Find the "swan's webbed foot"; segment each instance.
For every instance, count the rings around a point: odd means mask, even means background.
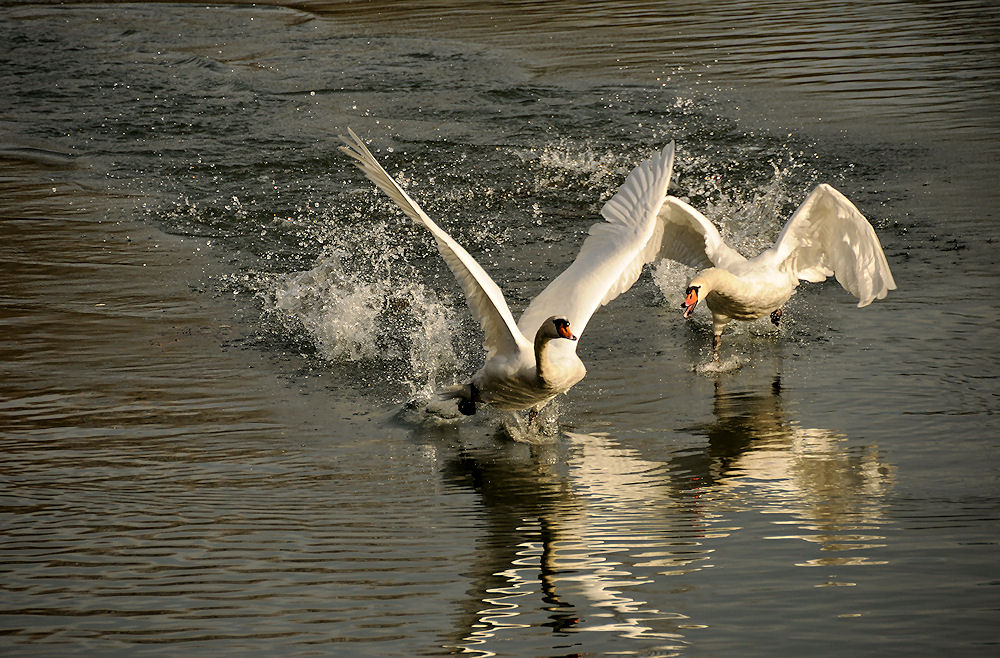
[[[778,327],[783,313],[783,308],[779,308],[775,310],[770,314],[770,320],[774,326]]]

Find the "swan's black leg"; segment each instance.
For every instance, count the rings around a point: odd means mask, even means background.
[[[783,308],[778,308],[770,314],[770,320],[776,327],[779,326],[780,320],[783,314]]]
[[[720,361],[719,355],[719,351],[721,344],[721,334],[713,334],[713,354],[715,363]]]
[[[476,403],[478,396],[478,392],[477,387],[471,383],[469,385],[469,398],[460,398],[457,406],[460,412],[465,415],[474,415],[476,412]]]

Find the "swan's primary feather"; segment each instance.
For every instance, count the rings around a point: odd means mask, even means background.
[[[634,169],[618,191],[603,207],[601,213],[606,221],[594,224],[573,263],[544,289],[528,306],[518,321],[518,326],[524,335],[532,336],[543,321],[551,315],[562,315],[568,318],[573,331],[579,336],[596,310],[629,289],[639,277],[644,264],[652,262],[658,250],[653,240],[658,232],[657,216],[665,197],[673,165],[674,143],[670,142],[662,151],[654,154]]]
[[[820,184],[809,195],[785,225],[773,248],[773,264],[779,269],[805,281],[819,282],[834,274],[842,287],[859,299],[858,307],[864,307],[876,299],[882,299],[896,286],[877,235],[868,221],[846,197],[828,184]]]
[[[418,205],[384,169],[353,130],[349,129],[350,138],[340,136],[346,145],[339,148],[345,153],[354,158],[365,175],[393,200],[410,218],[428,228],[435,239],[440,253],[459,282],[472,312],[484,331],[484,344],[489,358],[498,353],[515,354],[526,346],[530,350],[530,344],[519,331],[502,293],[497,285],[467,251],[431,220]]]

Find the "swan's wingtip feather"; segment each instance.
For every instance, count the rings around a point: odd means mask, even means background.
[[[348,125],[347,130],[349,137],[342,135],[337,135],[340,139],[348,143],[352,141],[356,143],[363,143],[360,137]]]
[[[346,144],[352,145],[359,140],[357,136],[352,129],[348,127],[347,130],[349,137],[342,134],[337,135],[338,139],[339,139]]]

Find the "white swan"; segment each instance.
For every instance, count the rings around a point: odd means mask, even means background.
[[[870,223],[845,196],[828,184],[819,184],[809,195],[785,225],[774,246],[749,260],[725,244],[716,228],[706,217],[686,203],[674,197],[667,198],[660,212],[664,232],[660,256],[701,270],[689,281],[683,306],[685,319],[689,317],[700,300],[704,300],[713,317],[713,359],[718,362],[722,331],[731,320],[751,321],[769,313],[775,326],[780,322],[781,308],[794,292],[800,281],[819,282],[834,274],[843,288],[859,299],[858,307],[866,306],[876,299],[883,299],[896,286],[880,243]]]
[[[357,166],[413,220],[427,228],[434,236],[439,251],[458,280],[474,316],[485,333],[486,361],[466,385],[450,388],[442,397],[459,398],[459,410],[468,416],[475,413],[477,403],[486,403],[503,410],[530,409],[530,419],[550,400],[584,378],[586,370],[576,353],[577,339],[596,310],[630,288],[638,278],[644,264],[652,262],[659,249],[657,217],[665,198],[673,162],[673,142],[635,168],[615,195],[603,207],[601,213],[607,221],[593,224],[575,261],[532,301],[516,324],[501,291],[479,264],[423,211],[376,160],[359,137],[349,129],[350,138],[341,137],[346,145],[339,148],[357,161]]]

